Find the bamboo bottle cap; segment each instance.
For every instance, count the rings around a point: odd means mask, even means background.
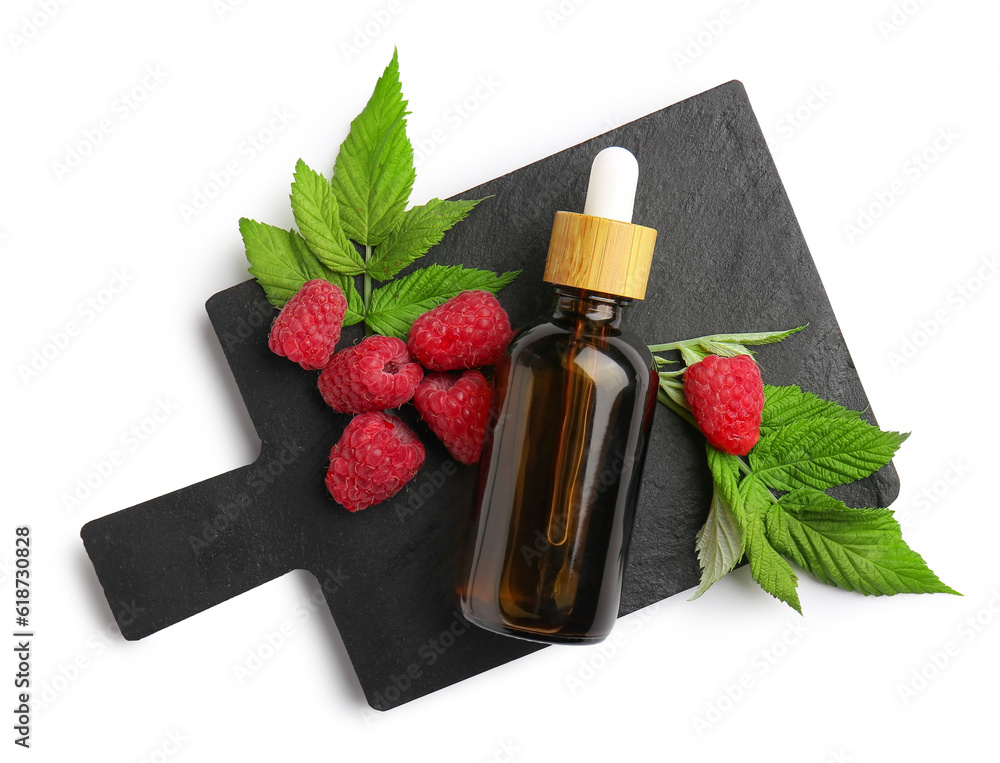
[[[602,150],[595,158],[591,172],[584,214],[559,211],[555,215],[543,280],[550,283],[640,300],[644,297],[657,233],[655,229],[631,224],[631,218],[638,173],[638,167],[634,156],[624,148],[613,147]]]

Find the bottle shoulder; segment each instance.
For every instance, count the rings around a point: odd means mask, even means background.
[[[585,330],[581,332],[574,331],[573,323],[553,320],[551,316],[543,316],[520,329],[512,339],[508,351],[512,360],[523,354],[533,355],[554,352],[560,355],[562,349],[573,343],[586,344],[607,355],[626,359],[638,370],[650,370],[654,368],[652,355],[647,346],[636,336],[628,331],[617,328],[596,333]]]

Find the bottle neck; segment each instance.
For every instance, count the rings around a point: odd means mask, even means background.
[[[592,323],[611,328],[619,328],[624,318],[625,307],[633,301],[629,298],[555,285],[555,303],[553,311],[554,318],[578,319],[583,318]]]

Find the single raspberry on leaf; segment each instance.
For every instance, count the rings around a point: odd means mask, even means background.
[[[684,370],[684,394],[698,426],[712,446],[723,452],[734,455],[746,455],[758,441],[764,398],[762,382],[758,365],[748,354],[729,357],[710,355]]]
[[[416,359],[431,371],[442,371],[464,369],[493,364],[501,357],[512,335],[508,316],[493,294],[479,290],[462,292],[441,305],[422,314],[413,323],[409,336],[408,347]]]
[[[417,435],[397,417],[379,411],[356,415],[344,430],[341,437],[331,450],[330,461],[325,483],[332,497],[352,513],[386,500],[396,493],[419,471],[425,460],[425,450]]]
[[[323,279],[315,279],[307,282],[289,299],[273,322],[269,336],[269,347],[275,353],[288,358],[308,370],[318,370],[326,365],[340,337],[343,320],[347,309],[347,301],[340,287]]]
[[[454,458],[465,465],[478,463],[484,439],[492,388],[479,370],[467,370],[459,376],[443,373],[430,373],[418,386],[414,396],[414,404],[423,419],[443,443]]]
[[[336,353],[320,374],[318,386],[324,400],[336,411],[356,413],[395,408],[411,399],[423,375],[423,368],[412,359],[404,342],[398,338],[377,335],[368,337],[355,346],[345,348]]]

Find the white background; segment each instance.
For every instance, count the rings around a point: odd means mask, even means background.
[[[997,148],[1000,7],[985,0],[806,3],[783,0],[714,2],[442,2],[406,0],[346,3],[188,0],[154,4],[109,0],[7,0],[1,16],[0,257],[6,306],[3,453],[5,495],[0,543],[0,633],[12,632],[14,527],[31,525],[35,694],[30,751],[16,755],[41,761],[390,760],[480,761],[582,759],[854,761],[994,759],[1000,592],[997,564],[996,436]],[[551,648],[382,715],[368,709],[328,612],[307,609],[317,582],[296,572],[137,643],[120,639],[78,535],[84,522],[253,461],[259,446],[205,314],[205,298],[248,277],[236,221],[241,215],[289,226],[288,186],[298,157],[328,174],[338,147],[397,45],[413,143],[441,134],[419,166],[413,202],[447,196],[731,79],[744,82],[881,425],[914,432],[897,457],[904,536],[944,581],[966,594],[864,598],[800,579],[804,619],[766,595],[740,569],[695,603],[682,594],[620,622],[618,647]],[[0,744],[12,747],[15,664],[2,643]],[[86,480],[98,486],[74,506],[67,501]],[[199,191],[215,196],[202,210],[185,214]],[[210,187],[232,161],[223,189]]]

